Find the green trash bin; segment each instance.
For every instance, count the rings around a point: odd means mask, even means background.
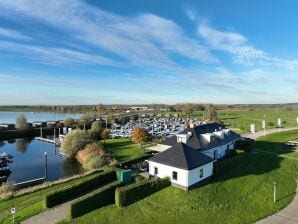
[[[130,184],[132,181],[132,170],[130,169],[126,169],[128,170],[121,170],[120,173],[120,182],[125,185]]]

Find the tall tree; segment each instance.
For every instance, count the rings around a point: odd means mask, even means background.
[[[27,117],[26,119],[25,115],[22,114],[18,116],[16,122],[16,128],[18,131],[25,132],[28,130]]]
[[[187,103],[182,106],[183,116],[186,118],[190,118],[193,111],[193,105],[189,103]]]
[[[64,119],[64,126],[67,127],[72,127],[73,123],[74,123],[74,119],[70,117],[68,117]]]
[[[99,139],[101,132],[101,125],[99,121],[94,121],[96,122],[93,122],[91,127],[91,131],[93,135],[96,139]]]
[[[110,131],[108,129],[104,129],[106,130],[102,131],[100,135],[101,137],[104,141],[105,144],[105,140],[108,139],[109,135],[110,135]]]
[[[208,120],[210,122],[218,122],[219,120],[217,114],[217,113],[214,106],[211,104],[209,104],[205,106],[205,120]]]

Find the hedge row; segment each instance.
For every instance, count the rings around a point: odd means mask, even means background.
[[[119,207],[123,207],[127,206],[144,198],[170,185],[170,182],[168,178],[158,179],[153,178],[155,179],[148,179],[122,187],[116,189],[115,194],[115,201],[117,206]]]
[[[79,196],[100,186],[111,182],[115,180],[116,180],[116,176],[115,171],[110,171],[106,172],[100,173],[98,175],[92,176],[74,184],[68,186],[57,191],[50,193],[45,196],[45,206],[46,208],[50,208],[57,205]]]
[[[16,130],[0,131],[0,140],[6,140],[22,138],[31,138],[35,137],[40,136],[40,128],[32,128],[25,132],[20,132]],[[54,131],[54,128],[48,128],[44,127],[42,131],[44,136],[47,135],[53,135]],[[56,129],[56,133],[58,133],[58,129]]]
[[[86,195],[72,203],[71,202],[69,214],[70,218],[76,218],[85,214],[92,211],[107,205],[114,204],[115,202],[115,192],[116,188],[120,186],[120,183],[117,181],[115,181],[91,193]]]

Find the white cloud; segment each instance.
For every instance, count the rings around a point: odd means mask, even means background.
[[[218,61],[209,51],[209,49],[198,43],[196,39],[189,38],[177,24],[170,20],[151,14],[144,14],[131,17],[126,17],[107,12],[77,0],[46,1],[30,0],[17,0],[13,1],[5,0],[0,0],[0,8],[2,15],[13,19],[13,15],[17,17],[29,17],[35,21],[42,22],[53,27],[57,28],[66,33],[72,33],[71,37],[117,55],[125,59],[127,59],[135,65],[146,65],[164,68],[169,67],[173,67],[176,63],[170,56],[174,53],[204,63],[213,63]]]
[[[234,32],[225,31],[221,31],[217,30],[206,24],[200,24],[198,27],[198,34],[205,39],[205,40],[213,49],[226,51],[230,53],[234,56],[234,61],[245,64],[249,64],[253,63],[257,59],[262,59],[266,58],[266,54],[264,51],[260,50],[249,44],[246,38],[241,34]]]
[[[9,39],[25,40],[30,40],[31,38],[25,35],[21,34],[21,33],[14,30],[3,28],[0,27],[0,37],[11,38]]]
[[[101,56],[84,53],[64,48],[43,47],[26,44],[26,45],[18,43],[7,41],[0,41],[0,50],[5,51],[9,53],[16,53],[22,56],[28,57],[34,60],[45,63],[52,64],[76,63],[98,64],[111,65],[116,66],[120,64]]]

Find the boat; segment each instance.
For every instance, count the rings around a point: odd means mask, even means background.
[[[7,165],[0,165],[0,177],[6,176],[7,178],[11,173],[10,167],[6,164]]]
[[[10,154],[5,152],[1,152],[3,153],[0,153],[0,159],[4,159],[9,160],[13,158],[14,157]]]

